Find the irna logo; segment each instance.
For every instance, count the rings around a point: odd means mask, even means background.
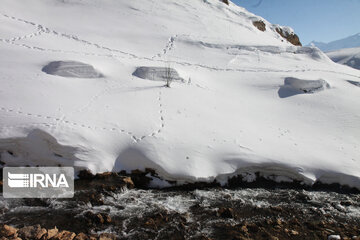
[[[3,170],[3,194],[5,198],[71,198],[74,194],[74,169],[71,167],[5,167]]]
[[[30,174],[15,174],[8,172],[8,186],[11,188],[35,188],[39,187],[46,188],[52,187],[56,188],[63,187],[69,187],[69,185],[64,174]]]

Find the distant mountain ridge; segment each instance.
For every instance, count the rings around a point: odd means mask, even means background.
[[[327,43],[313,41],[307,46],[315,46],[325,52],[337,50],[347,48],[353,48],[360,47],[360,33],[357,33],[357,34],[338,40]]]
[[[356,48],[349,48],[333,51],[326,53],[334,62],[352,67],[352,68],[359,69],[360,71],[360,47]]]

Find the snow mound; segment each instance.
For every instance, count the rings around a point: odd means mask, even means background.
[[[71,61],[53,61],[55,62],[50,62],[50,63],[43,67],[42,71],[48,74],[53,75],[72,78],[98,78],[103,77],[103,75],[94,69],[94,67],[88,64],[82,63],[83,62]]]
[[[284,98],[299,94],[308,93],[313,93],[321,91],[327,89],[325,88],[330,88],[330,85],[324,80],[303,80],[292,77],[286,77],[284,81],[284,85],[280,88],[278,93],[281,98]]]
[[[172,68],[162,67],[138,67],[133,74],[133,76],[135,76],[139,78],[144,79],[155,81],[161,81],[165,82],[169,77],[172,81],[179,81],[184,82],[184,79],[181,78],[176,70]]]

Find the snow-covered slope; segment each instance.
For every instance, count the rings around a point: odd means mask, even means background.
[[[275,26],[233,4],[227,5],[217,0],[133,0],[129,1],[107,0],[42,0],[27,2],[20,0],[0,0],[0,142],[1,162],[11,166],[28,165],[72,165],[77,169],[88,168],[95,172],[153,168],[165,179],[182,181],[213,180],[226,181],[228,176],[241,174],[249,181],[254,171],[278,180],[296,179],[310,184],[317,180],[330,183],[336,182],[360,188],[360,118],[359,87],[347,81],[360,82],[359,71],[334,63],[317,48],[292,46],[278,34]],[[175,74],[176,69],[178,75],[169,89],[164,86],[167,73]],[[252,24],[261,19],[268,29],[262,32]]]
[[[346,48],[348,49],[343,49],[335,51],[327,52],[326,54],[335,62],[341,64],[347,65],[353,68],[358,69],[360,70],[360,48]]]
[[[327,43],[319,42],[314,41],[309,44],[311,46],[315,46],[325,52],[343,49],[346,48],[353,48],[360,47],[360,33],[353,35],[345,38]]]

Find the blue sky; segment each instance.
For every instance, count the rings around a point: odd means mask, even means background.
[[[247,9],[247,10],[263,17],[272,23],[283,25],[291,26],[299,36],[304,45],[313,40],[325,42],[341,39],[360,32],[360,0],[275,0],[231,0],[235,3]]]

